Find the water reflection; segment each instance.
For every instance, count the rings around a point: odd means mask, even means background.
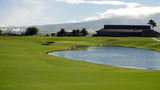
[[[86,61],[94,63],[109,65],[124,67],[133,68],[145,69],[154,70],[160,70],[160,53],[156,51],[148,50],[137,49],[133,48],[117,47],[80,47],[82,48],[77,48],[70,51],[63,51],[48,53],[51,55],[59,56],[62,57],[72,59]]]

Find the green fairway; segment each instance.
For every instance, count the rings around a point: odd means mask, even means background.
[[[96,64],[80,61],[75,60],[71,60],[59,57],[48,55],[46,53],[51,51],[62,50],[67,49],[73,46],[80,45],[103,45],[118,46],[133,47],[145,49],[151,49],[155,50],[160,51],[160,43],[150,38],[138,37],[80,37],[7,37],[3,36],[5,37],[0,37],[0,48],[1,46],[0,53],[0,90],[160,90],[160,71],[142,70],[130,69],[104,65]],[[42,45],[48,42],[56,42],[49,45]]]

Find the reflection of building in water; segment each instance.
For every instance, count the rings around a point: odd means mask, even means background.
[[[100,30],[96,31],[98,33],[94,36],[114,36],[112,37],[116,36],[114,37],[118,36],[116,37],[131,36],[148,37],[159,36],[160,34],[160,33],[154,30],[152,30],[150,26],[146,25],[104,25],[104,28]]]

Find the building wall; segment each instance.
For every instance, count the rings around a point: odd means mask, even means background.
[[[137,30],[131,29],[122,29],[124,30],[118,29],[103,29],[99,31],[97,31],[97,36],[141,36],[143,31],[142,29],[137,29],[139,30],[135,29]]]
[[[102,29],[98,31],[97,30],[97,35],[93,35],[96,36],[106,36],[121,37],[133,36],[142,37],[147,37],[160,36],[160,33],[150,29],[150,26],[138,26],[130,25],[132,26],[128,25],[124,26],[126,25],[114,25],[116,26],[112,25],[105,25],[104,28],[105,29]],[[126,28],[126,29],[123,28],[127,27]],[[105,27],[106,26],[106,29]]]
[[[143,32],[143,30],[141,29],[104,29],[101,31],[106,32]]]

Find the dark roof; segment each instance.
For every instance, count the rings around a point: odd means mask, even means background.
[[[104,29],[151,29],[149,25],[104,25]]]

